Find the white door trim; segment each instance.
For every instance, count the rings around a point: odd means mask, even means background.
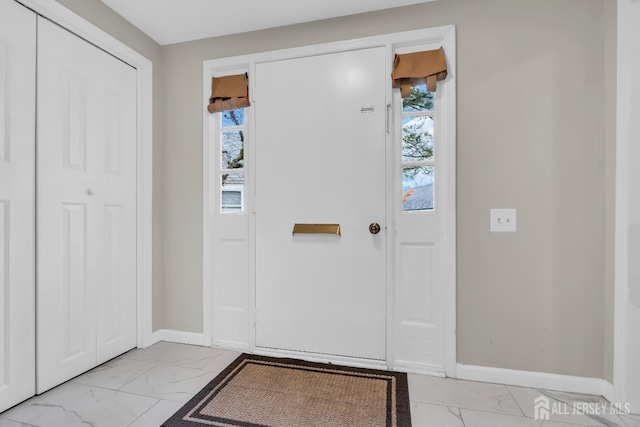
[[[614,331],[613,368],[614,392],[616,401],[622,402],[626,401],[627,393],[627,343],[628,337],[627,328],[628,288],[629,284],[628,269],[629,264],[628,255],[629,201],[629,161],[628,157],[630,141],[630,63],[629,46],[630,42],[629,25],[629,13],[631,0],[617,0],[617,95],[616,130],[616,172],[615,217],[614,312]]]
[[[137,225],[137,346],[143,348],[153,344],[152,337],[152,141],[152,93],[153,65],[151,61],[89,22],[53,0],[19,0],[20,3],[107,52],[136,68],[137,76]]]
[[[448,214],[443,218],[444,252],[443,341],[443,352],[444,370],[449,377],[456,377],[456,258],[455,171],[456,162],[455,143],[456,139],[455,110],[455,74],[456,46],[454,25],[419,30],[403,32],[317,45],[203,61],[203,91],[202,96],[203,128],[203,332],[205,345],[212,342],[212,324],[213,318],[212,305],[213,288],[211,262],[213,258],[214,246],[213,236],[214,228],[213,218],[216,170],[212,158],[214,144],[212,119],[206,108],[210,92],[211,77],[229,74],[234,70],[243,69],[252,73],[255,63],[281,60],[381,46],[386,46],[389,52],[398,47],[430,43],[441,43],[445,48],[451,68],[448,79],[450,83],[445,95],[451,104],[446,112],[449,118],[443,130],[450,148],[445,157],[445,187],[452,192],[442,200]],[[253,332],[255,319],[253,310],[250,310],[250,332],[244,344],[235,347],[253,351],[255,347]],[[255,307],[255,266],[249,266],[251,284],[247,284],[250,297],[246,307]],[[252,216],[249,225],[249,245],[254,244],[254,222]],[[247,199],[245,203],[245,212],[250,216],[254,209],[253,200]],[[393,341],[393,327],[387,326],[387,342]],[[387,306],[389,311],[393,309],[393,298],[388,291]],[[388,161],[389,174],[395,173],[397,167],[391,163],[392,156]],[[252,168],[251,152],[247,149],[247,167]],[[253,134],[253,120],[249,120],[249,132]],[[254,260],[253,248],[248,255],[250,260]],[[393,276],[393,269],[387,271],[388,279]],[[387,221],[394,221],[394,217],[390,214]],[[387,357],[392,356],[392,348]]]

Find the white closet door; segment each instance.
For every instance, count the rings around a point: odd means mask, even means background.
[[[34,299],[34,199],[35,125],[35,86],[36,18],[35,14],[12,0],[0,0],[0,412],[32,396],[35,390],[35,322]]]
[[[136,171],[136,74],[134,69],[47,20],[39,19],[38,24],[38,70],[37,231],[38,276],[37,299],[37,355],[38,375],[37,388],[40,393],[134,347],[136,335]]]

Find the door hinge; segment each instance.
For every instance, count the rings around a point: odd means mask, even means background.
[[[257,323],[257,309],[253,308],[255,309],[252,309],[252,314],[254,327]]]
[[[392,106],[391,102],[386,105],[386,133],[389,134],[390,134],[390,113]]]

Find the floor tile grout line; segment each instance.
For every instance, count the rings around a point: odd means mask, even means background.
[[[116,392],[128,394],[143,397],[150,398],[158,400],[165,400],[170,402],[177,403],[183,405],[187,403],[188,402],[184,402],[167,399],[161,398],[162,397],[152,396],[147,395],[131,392],[129,391],[115,390]],[[183,393],[187,393],[191,394],[190,392],[185,392]],[[195,396],[195,394],[194,393],[191,397]]]
[[[465,418],[462,410],[459,407],[460,417],[461,421],[462,419],[463,426],[466,426],[467,422],[466,423]]]
[[[450,413],[452,409],[458,412],[458,416],[455,418],[458,418],[463,425],[462,427],[465,427],[464,422],[463,423],[461,412],[459,407],[444,405],[438,405],[430,403],[414,401],[415,400],[410,400],[410,406],[412,406],[415,404],[421,404],[433,406],[436,406],[440,408],[444,408],[449,410]],[[414,416],[414,412],[411,413],[412,418],[412,420]]]
[[[460,407],[453,405],[444,404],[440,403],[427,402],[413,399],[410,399],[410,403],[428,404],[428,405],[444,407],[448,407],[455,408],[459,409]]]
[[[205,368],[197,368],[195,367],[176,364],[171,364],[171,362],[159,361],[147,359],[127,359],[129,360],[142,361],[146,361],[150,363],[155,363],[157,367],[158,366],[177,367],[179,368],[190,369],[209,372],[214,372],[203,369]],[[208,363],[204,366],[207,366],[215,360],[217,358],[214,358]],[[232,361],[228,363],[230,364]]]
[[[447,406],[447,408],[452,408],[456,409],[459,415],[459,418],[462,423],[462,427],[465,427],[466,425],[465,421],[464,420],[462,415],[462,411],[457,407],[451,407]]]
[[[561,424],[567,427],[591,427],[581,424],[575,424],[569,423],[562,421],[548,420],[555,424]],[[518,416],[505,414],[489,413],[491,414],[508,417],[523,418]],[[481,412],[486,413],[488,412],[471,409],[465,408],[461,408],[468,411]],[[464,420],[464,416],[461,410],[461,416],[463,420],[463,423],[466,427],[466,423]],[[532,418],[523,417],[528,420],[533,420]],[[543,420],[541,426],[545,426],[544,422]],[[603,425],[600,427],[608,427]]]
[[[524,412],[524,411],[519,403],[511,391],[511,390],[508,385],[507,387],[505,384],[505,387],[507,390],[509,394],[520,410],[524,418],[528,418]]]
[[[516,407],[522,415],[508,413],[488,410],[482,409],[477,409],[466,407],[466,406],[448,403],[437,403],[433,401],[422,400],[421,398],[415,398],[409,399],[412,401],[434,405],[455,407],[461,409],[466,409],[475,411],[495,414],[502,415],[506,415],[518,417],[523,418],[527,418],[517,401],[514,397],[506,384],[490,383],[485,383],[493,386],[497,386],[500,388],[506,389],[507,394],[516,405]],[[455,381],[462,383],[477,383],[479,382],[473,381],[452,379]],[[409,381],[410,385],[411,390],[411,381]],[[421,375],[419,374],[412,374],[415,375]]]
[[[427,404],[435,406],[448,407],[455,408],[459,410],[463,409],[473,411],[491,414],[508,416],[520,418],[531,419],[525,416],[516,415],[503,412],[499,412],[467,407],[465,406],[458,406],[454,404],[448,403],[436,403],[432,401],[428,401],[413,399],[410,400],[411,403],[418,403]],[[518,405],[518,409],[522,411]]]
[[[125,391],[115,390],[99,386],[93,385],[79,384],[86,387],[99,389],[116,393],[120,393],[125,394],[157,400],[153,405],[152,405],[139,416],[137,417],[126,426],[128,426],[134,422],[139,418],[161,402],[161,401],[165,401],[183,406],[187,402],[180,402],[168,399],[164,399],[152,396],[149,396]],[[4,416],[4,419],[12,422],[20,424],[24,424],[28,427],[46,427],[44,426],[30,424],[10,418]]]
[[[128,424],[127,423],[127,427],[130,426],[143,416],[149,412],[153,408],[157,406],[161,401],[160,399],[157,399],[157,402],[146,410],[146,411],[141,414]]]
[[[158,366],[157,362],[153,367],[150,368],[145,370],[138,375],[137,376],[118,388],[117,390],[119,391],[123,388],[125,387],[132,382],[136,380],[142,376]],[[149,362],[147,363],[151,363],[153,362]]]
[[[160,401],[163,400],[183,405],[187,402],[181,402],[173,400],[168,399],[164,399],[156,396],[151,396],[133,392],[120,390],[116,390],[96,385],[78,384],[83,386],[92,388],[96,388],[117,393],[127,394],[135,396],[148,398],[153,399]],[[156,404],[152,405],[153,406]]]
[[[20,422],[10,418],[4,418],[0,417],[0,421],[4,420],[19,424],[23,426],[30,427],[44,427],[38,425]]]
[[[131,382],[135,380],[157,366],[155,363],[152,367],[142,370],[142,372],[131,380],[126,383],[118,388],[110,388],[103,386],[97,386],[97,387],[110,390],[119,391],[123,387],[124,387]],[[82,377],[90,373],[92,371],[88,371],[69,381],[69,382],[86,385],[87,386],[93,386],[93,384],[89,384],[85,382],[82,382]],[[148,362],[151,363],[153,362]]]

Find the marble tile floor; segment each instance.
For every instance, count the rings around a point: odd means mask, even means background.
[[[158,427],[238,356],[237,352],[179,344],[160,342],[146,349],[131,351],[43,394],[0,414],[0,427],[58,427],[77,426],[100,427]],[[543,394],[553,403],[563,404],[572,409],[577,402],[607,402],[601,397],[547,391],[485,383],[455,380],[408,374],[413,427],[582,427],[586,426],[627,427],[640,427],[640,416],[630,415],[551,415],[550,421],[537,421],[533,419],[535,398]]]

